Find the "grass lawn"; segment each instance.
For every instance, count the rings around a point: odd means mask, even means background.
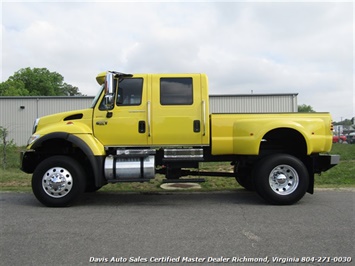
[[[319,176],[315,174],[315,188],[330,188],[355,187],[355,145],[343,144],[337,144],[339,143],[333,145],[331,154],[341,154],[341,159],[340,164]],[[13,147],[8,151],[7,158],[7,167],[4,171],[2,161],[3,157],[0,156],[1,163],[0,168],[0,191],[19,191],[23,192],[27,191],[31,191],[31,175],[23,173],[19,169],[19,152],[21,148]],[[132,191],[149,192],[164,191],[160,187],[164,176],[158,175],[155,178],[149,182],[139,183],[125,183],[109,184],[103,187],[100,191]],[[210,191],[233,190],[240,188],[234,178],[209,177],[205,177],[206,182],[201,183],[202,188],[198,191]],[[226,171],[232,171],[233,169],[229,163],[217,162],[215,163],[200,163],[201,170]]]

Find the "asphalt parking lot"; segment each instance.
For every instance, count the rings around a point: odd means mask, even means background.
[[[97,264],[140,265],[234,265],[245,265],[260,264],[279,265],[299,259],[297,264],[308,265],[350,265],[355,261],[339,263],[339,260],[354,260],[354,223],[355,189],[317,191],[313,195],[307,195],[297,204],[290,206],[275,206],[267,205],[253,193],[242,190],[235,192],[205,193],[167,193],[161,194],[105,193],[99,192],[85,195],[77,205],[67,208],[48,208],[41,205],[31,193],[20,193],[4,192],[0,193],[1,235],[1,252],[0,265],[93,265]]]

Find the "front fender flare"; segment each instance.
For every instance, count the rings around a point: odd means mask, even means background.
[[[30,149],[35,150],[41,146],[44,142],[53,139],[63,139],[73,144],[81,150],[85,155],[88,159],[92,168],[96,186],[99,187],[107,183],[103,175],[103,168],[105,155],[104,151],[104,147],[97,147],[97,144],[95,148],[95,154],[87,143],[83,139],[78,136],[65,132],[55,132],[46,135],[37,140]],[[87,136],[87,134],[83,134],[83,137],[88,138],[93,136]],[[96,142],[93,139],[92,142]]]

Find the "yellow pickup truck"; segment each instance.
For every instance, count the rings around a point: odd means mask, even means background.
[[[106,184],[121,182],[144,182],[154,178],[157,173],[165,175],[164,182],[198,182],[204,180],[193,176],[218,176],[235,178],[240,185],[249,190],[254,190],[269,203],[283,205],[292,204],[300,200],[306,192],[313,193],[314,181],[314,174],[324,172],[339,163],[339,156],[327,154],[332,148],[332,119],[329,113],[316,113],[210,114],[209,107],[208,80],[206,74],[127,74],[111,71],[98,74],[96,78],[101,87],[90,108],[51,115],[36,119],[26,150],[21,155],[21,169],[27,173],[33,173],[32,180],[33,193],[41,203],[47,206],[66,206],[72,204],[82,193],[96,191]],[[234,167],[234,172],[215,172],[199,171],[200,162],[229,161]]]

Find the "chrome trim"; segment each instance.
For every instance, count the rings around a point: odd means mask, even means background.
[[[31,145],[32,144],[42,136],[38,134],[34,134],[32,135],[31,135],[27,142],[27,146]]]
[[[145,179],[149,179],[154,178],[155,174],[155,157],[152,155],[145,157],[124,157],[110,156],[106,157],[104,166],[105,178],[108,180],[118,179],[116,180],[125,179],[134,179],[138,178]]]
[[[128,155],[141,156],[152,155],[156,153],[156,150],[152,149],[133,149],[129,150],[125,149],[119,149],[116,151],[116,155]]]
[[[38,124],[40,120],[40,118],[36,118],[34,122],[32,130],[32,134],[34,134],[37,130]]]
[[[339,164],[340,160],[340,155],[330,155],[330,163],[331,165],[335,165]]]
[[[203,158],[203,149],[164,149],[164,158]]]
[[[151,135],[151,103],[149,100],[147,103],[147,119],[148,137],[152,136]]]

